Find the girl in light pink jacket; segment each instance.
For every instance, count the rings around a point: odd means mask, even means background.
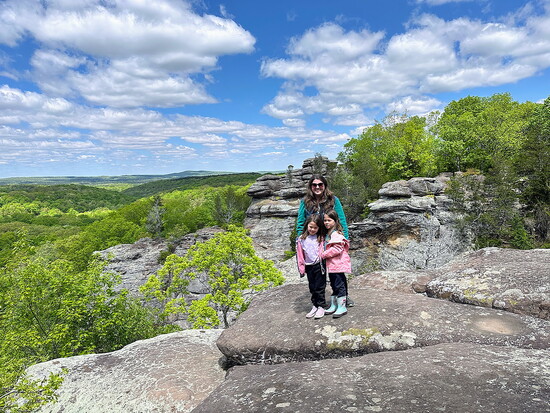
[[[330,284],[333,292],[331,296],[331,304],[329,308],[325,310],[325,314],[333,314],[333,318],[339,318],[347,313],[346,303],[347,291],[346,273],[351,273],[351,261],[348,253],[349,249],[349,242],[344,236],[339,220],[338,214],[333,210],[325,212],[324,219],[324,225],[327,231],[327,240],[326,249],[321,254],[321,258],[326,260],[326,267],[329,274]]]

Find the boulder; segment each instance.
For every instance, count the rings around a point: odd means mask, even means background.
[[[190,412],[216,388],[224,379],[225,373],[220,362],[222,356],[214,343],[222,330],[189,330],[163,335],[147,340],[138,341],[111,353],[85,355],[53,360],[32,366],[27,370],[31,377],[42,379],[48,377],[50,373],[59,373],[64,369],[69,370],[59,391],[59,398],[57,402],[43,406],[40,412],[72,413],[161,412]]]
[[[446,265],[431,271],[431,280],[427,285],[427,294],[433,297],[444,298],[457,302],[501,309],[521,314],[527,314],[550,321],[550,250],[546,249],[522,250],[495,248],[485,248],[474,252],[468,253]]]
[[[369,353],[429,346],[450,342],[513,346],[527,348],[550,348],[550,322],[543,320],[482,307],[460,305],[444,300],[433,299],[420,294],[411,294],[367,288],[350,290],[356,306],[348,309],[348,314],[337,320],[328,315],[318,320],[306,319],[305,315],[311,307],[310,296],[305,279],[301,287],[295,284],[281,286],[257,295],[248,308],[233,325],[222,333],[217,343],[221,352],[234,364],[264,364],[358,356]]]
[[[107,260],[108,263],[104,271],[111,271],[121,276],[121,283],[116,287],[119,289],[127,289],[133,296],[140,296],[139,289],[148,279],[150,275],[155,273],[163,266],[159,260],[161,253],[166,252],[171,248],[174,253],[182,257],[191,246],[198,242],[203,242],[209,239],[222,230],[220,227],[210,227],[201,229],[195,233],[187,235],[179,239],[169,242],[164,239],[159,239],[143,238],[132,244],[120,244],[99,252],[100,256]],[[200,283],[194,283],[188,287],[194,293],[200,294],[205,293],[199,289],[202,288]]]
[[[276,365],[253,365],[233,367],[224,382],[192,412],[197,413],[232,412],[370,412],[480,412],[489,413],[520,412],[541,413],[549,411],[550,389],[550,358],[546,350],[522,349],[511,347],[484,346],[467,343],[449,343],[403,351],[372,354],[352,359],[328,360],[304,363],[291,363]]]

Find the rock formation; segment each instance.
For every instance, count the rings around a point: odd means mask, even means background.
[[[468,249],[469,245],[454,229],[453,224],[455,217],[449,210],[450,201],[444,192],[449,178],[448,173],[434,178],[413,178],[407,181],[387,182],[379,191],[380,199],[370,204],[370,214],[366,220],[349,224],[352,262],[358,274],[370,269],[372,261],[377,261],[379,266],[385,269],[404,269],[433,268],[443,264]],[[270,259],[278,263],[284,260],[284,252],[291,249],[291,233],[294,227],[300,201],[305,194],[305,187],[316,166],[313,158],[304,161],[303,168],[294,170],[282,176],[266,175],[258,179],[250,188],[248,193],[252,198],[252,202],[246,213],[245,227],[249,229],[257,252],[262,258]],[[324,166],[323,173],[331,167],[327,158],[321,160],[330,167]]]
[[[68,372],[59,393],[59,401],[42,407],[41,412],[60,413],[132,413],[190,412],[208,396],[224,379],[225,373],[220,364],[221,354],[214,343],[222,330],[186,330],[132,343],[120,350],[111,353],[86,355],[53,360],[32,366],[28,371],[34,378],[47,378],[50,373],[59,373],[65,368]]]
[[[372,412],[381,411],[419,413],[435,411],[544,413],[550,409],[550,323],[546,311],[550,302],[550,250],[516,250],[488,248],[474,253],[468,253],[437,269],[418,271],[380,271],[355,277],[349,284],[356,304],[343,318],[334,319],[329,316],[316,320],[304,318],[311,305],[306,280],[281,286],[259,294],[233,326],[223,331],[189,331],[161,336],[132,344],[117,352],[55,360],[34,366],[29,370],[34,377],[43,377],[64,367],[70,370],[60,390],[60,401],[42,408],[43,412],[109,411],[140,412],[307,412],[326,411]],[[481,291],[486,299],[471,299]],[[518,299],[517,304],[504,299],[512,296]],[[220,366],[229,367],[225,378]],[[510,305],[495,305],[499,300]]]
[[[139,295],[139,287],[145,283],[151,275],[157,272],[162,266],[160,259],[161,255],[170,251],[175,254],[183,256],[191,246],[198,242],[203,242],[211,238],[223,229],[216,227],[208,227],[170,242],[164,239],[159,239],[143,238],[132,244],[120,244],[99,252],[100,256],[107,260],[108,264],[104,270],[119,274],[122,279],[118,289],[127,289],[132,295]],[[203,294],[201,283],[192,283],[189,287],[190,291],[197,294]]]
[[[294,260],[283,261],[305,184],[317,166],[309,159],[302,169],[289,171],[285,176],[266,175],[258,180],[248,191],[253,198],[246,221],[259,256],[275,260],[284,271],[288,283],[257,295],[235,324],[223,331],[184,331],[137,342],[115,352],[53,360],[28,369],[33,377],[44,377],[65,367],[69,369],[57,403],[42,407],[42,412],[183,412],[206,413],[229,412],[399,412],[420,413],[436,411],[460,412],[520,412],[541,413],[550,411],[550,250],[518,250],[490,248],[458,255],[469,246],[452,231],[453,219],[444,190],[448,176],[387,183],[380,191],[381,198],[370,205],[369,219],[350,225],[355,273],[349,284],[355,305],[339,320],[329,316],[316,320],[304,318],[311,305],[306,279],[297,278]],[[110,268],[122,274],[125,287],[135,288],[158,268],[157,256],[169,246],[151,239],[135,246],[113,246]],[[373,256],[388,270],[369,272],[359,270]],[[212,236],[205,233],[182,243],[181,254],[199,238]]]

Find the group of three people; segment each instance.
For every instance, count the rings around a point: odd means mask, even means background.
[[[312,304],[312,308],[305,317],[318,319],[330,314],[336,319],[347,314],[347,307],[352,306],[353,302],[348,296],[348,289],[346,273],[351,273],[351,263],[349,255],[349,236],[347,223],[344,211],[340,200],[329,190],[326,178],[321,175],[313,175],[308,182],[306,194],[300,203],[296,225],[296,232],[298,236],[296,243],[296,254],[299,272],[301,276],[307,275]],[[327,272],[332,290],[329,307],[327,305],[325,295]]]

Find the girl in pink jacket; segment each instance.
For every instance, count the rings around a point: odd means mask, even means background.
[[[327,231],[327,241],[326,248],[321,254],[321,258],[326,260],[326,267],[329,274],[330,284],[333,292],[331,296],[331,304],[329,308],[325,310],[325,314],[333,314],[333,318],[339,318],[347,313],[346,303],[347,291],[347,285],[345,273],[351,273],[351,261],[348,253],[349,247],[349,242],[344,236],[339,220],[338,214],[333,210],[325,212],[324,219],[324,225]]]
[[[298,265],[298,269],[301,277],[307,274],[309,289],[313,306],[311,310],[306,314],[306,318],[313,318],[318,319],[324,317],[326,304],[325,297],[326,282],[325,267],[319,255],[323,252],[324,236],[324,228],[323,221],[319,215],[310,215],[306,220],[302,234],[298,238],[296,244],[296,254]]]

